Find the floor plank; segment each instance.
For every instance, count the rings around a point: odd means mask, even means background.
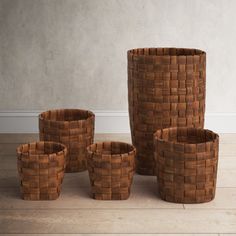
[[[232,157],[236,157],[236,144],[220,143],[219,150],[219,157],[222,158]],[[1,156],[5,155],[7,156],[12,155],[16,155],[16,148],[20,145],[22,145],[19,143],[0,143],[0,154]],[[127,141],[123,139],[124,140],[118,139],[113,139],[113,141],[121,141],[131,143]],[[99,142],[105,140],[107,140],[105,139],[101,139],[103,140],[96,139],[95,142]],[[108,140],[110,140],[110,139],[106,139]]]
[[[219,236],[236,236],[236,233],[231,233],[233,234],[219,234]]]
[[[236,210],[205,210],[189,209],[185,210],[169,209],[131,209],[111,209],[107,210],[101,209],[59,210],[38,210],[1,210],[0,219],[0,228],[2,233],[110,233],[114,232],[119,233],[190,233],[232,233],[236,232]]]
[[[223,158],[221,157],[219,158],[218,167],[220,169],[235,170],[236,168],[236,156],[234,157]]]
[[[226,187],[230,188],[235,187],[236,189],[236,169],[219,169],[218,171],[217,182],[217,187]],[[65,175],[65,179],[64,180],[63,185],[73,187],[78,187],[76,186],[84,187],[89,186],[89,181],[88,174],[87,172],[84,172],[80,173],[69,173]],[[1,170],[0,173],[0,188],[14,188],[18,186],[18,174],[16,170]],[[134,181],[133,185],[139,184],[146,185],[150,184],[152,185],[156,185],[156,177],[152,176],[147,176],[135,175]]]
[[[181,204],[177,204],[167,203],[159,199],[157,192],[156,179],[153,177],[148,177],[137,175],[135,175],[134,182],[132,188],[130,200],[118,202],[110,201],[105,204],[101,201],[95,201],[90,198],[90,187],[88,177],[86,173],[77,173],[75,174],[66,174],[63,184],[61,196],[57,201],[47,202],[30,202],[24,201],[19,198],[19,184],[17,178],[11,179],[2,178],[1,187],[2,189],[0,193],[0,208],[4,209],[15,208],[43,208],[47,207],[52,208],[71,208],[69,207],[86,208],[95,207],[102,208],[121,208],[125,207],[136,208],[182,208]],[[193,205],[186,205],[186,208],[194,208],[231,209],[236,208],[236,188],[226,188],[217,188],[217,191],[215,200],[209,203]],[[235,185],[235,179],[232,179],[232,185]],[[13,184],[9,186],[9,182]],[[1,174],[6,177],[4,173]],[[222,185],[222,179],[220,183]]]
[[[154,186],[140,186],[134,185],[132,188],[130,198],[125,201],[98,201],[91,199],[90,191],[90,187],[80,187],[74,188],[64,187],[59,198],[55,201],[27,201],[21,200],[20,196],[20,192],[19,188],[5,189],[1,192],[0,197],[0,209],[76,209],[87,209],[91,208],[94,209],[98,208],[107,209],[137,208],[142,209],[169,209],[167,208],[179,209],[183,208],[182,204],[177,204],[166,202],[161,200],[157,192],[157,188]],[[236,188],[217,188],[216,192],[216,196],[214,200],[208,203],[198,204],[185,204],[184,207],[188,209],[236,209]]]
[[[65,176],[63,183],[63,187],[68,187],[72,188],[81,187],[89,187],[90,185],[89,180],[88,173],[86,170],[85,172],[75,173],[66,173]],[[19,183],[18,182],[18,174],[16,170],[1,170],[0,173],[0,188],[14,188],[18,187]],[[157,181],[155,176],[144,176],[135,174],[133,182],[133,185],[151,185],[156,188]]]
[[[13,233],[18,235],[28,233],[37,235],[51,233],[55,235],[63,235],[63,233],[82,233],[92,235],[96,233],[116,233],[115,235],[123,235],[131,233],[135,234],[151,236],[155,233],[159,233],[158,235],[219,235],[236,235],[236,140],[236,134],[220,134],[220,151],[216,197],[212,202],[201,204],[175,204],[162,201],[159,197],[157,191],[157,184],[156,177],[135,175],[130,198],[125,201],[97,201],[90,198],[90,184],[87,172],[66,174],[65,177],[60,198],[54,201],[25,201],[20,199],[19,194],[19,188],[18,175],[16,169],[16,160],[15,149],[21,143],[30,142],[38,138],[38,134],[0,134],[0,233],[5,235]],[[126,142],[130,142],[130,134],[97,134],[94,141],[113,140],[118,140]]]
[[[197,204],[184,204],[184,207],[187,209],[235,209],[236,211],[236,188],[216,188],[216,192],[215,199],[212,201],[207,203]]]
[[[236,169],[220,169],[218,170],[217,181],[217,187],[226,187],[230,188],[232,187],[236,187]]]
[[[20,193],[19,188],[8,189],[4,189],[0,195],[0,209],[65,209],[126,209],[166,209],[170,208],[175,209],[183,209],[183,204],[175,204],[163,201],[162,201],[158,195],[156,186],[149,186],[133,185],[131,192],[130,198],[128,200],[120,201],[101,201],[92,199],[90,192],[90,187],[71,188],[67,187],[62,189],[60,197],[54,201],[25,201],[20,198]]]
[[[219,154],[221,158],[221,156],[228,157],[226,156],[232,157],[230,156],[236,157],[236,144],[234,143],[220,143],[219,148]]]
[[[236,134],[234,133],[224,133],[226,134],[221,133],[220,135],[219,133],[220,142],[223,143],[232,143],[236,144]]]
[[[107,236],[141,236],[155,236],[153,235],[160,236],[179,236],[184,234],[145,234],[140,233],[130,234],[118,234],[114,233],[116,234],[105,234]],[[104,236],[104,234],[30,234],[32,236]],[[195,234],[194,233],[192,234],[185,234],[183,235],[186,236],[219,236],[219,234]],[[235,234],[220,234],[221,235],[229,235],[233,236]],[[3,234],[6,236],[10,236],[13,234]],[[20,236],[25,236],[25,234],[16,234]]]

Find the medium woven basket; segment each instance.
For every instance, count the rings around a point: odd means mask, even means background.
[[[139,174],[150,175],[154,175],[153,138],[153,133],[158,129],[169,127],[184,126],[190,126],[199,128],[203,128],[204,124],[205,100],[205,81],[206,53],[200,50],[194,49],[172,48],[141,48],[128,51],[128,88],[129,110],[131,132],[133,145],[137,148],[136,165],[136,170]]]
[[[105,200],[123,200],[129,197],[133,177],[135,168],[135,157],[136,149],[131,145],[126,143],[118,142],[104,142],[93,144],[87,148],[88,152],[88,168],[90,180],[92,188],[92,195],[94,199]]]
[[[66,166],[66,172],[78,172],[83,171],[87,169],[86,164],[86,147],[93,143],[94,135],[94,129],[95,115],[91,111],[76,109],[59,109],[57,110],[52,110],[44,112],[39,115],[39,120],[40,140],[45,141],[53,141],[62,143],[66,145],[68,149],[67,161]]]
[[[162,199],[167,201],[179,203],[198,203],[211,201],[215,195],[217,172],[219,141],[219,136],[215,133],[209,130],[193,128],[180,127],[178,128],[168,128],[159,130],[154,134],[155,156],[157,171],[157,176],[159,192]]]
[[[65,160],[67,152],[67,149],[65,145],[59,143],[49,142],[33,142],[35,143],[23,144],[17,148],[17,155],[18,159],[17,162],[19,177],[20,177],[21,191],[22,198],[25,200],[53,200],[58,198],[60,194],[61,189],[61,185],[63,180],[66,162]]]

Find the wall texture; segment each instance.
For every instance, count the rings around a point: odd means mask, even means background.
[[[165,46],[188,47],[196,47],[207,51],[207,112],[236,112],[236,95],[235,91],[236,81],[236,46],[236,32],[235,15],[236,1],[231,0],[78,0],[0,0],[0,110],[13,110],[17,109],[32,110],[42,110],[54,107],[80,107],[101,110],[127,110],[127,68],[126,51],[131,48],[142,47],[161,47]]]

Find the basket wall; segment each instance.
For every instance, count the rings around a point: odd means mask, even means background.
[[[58,198],[60,194],[61,189],[61,185],[63,180],[66,162],[67,148],[63,145],[58,143],[46,142],[37,142],[35,143],[25,144],[18,147],[17,150],[17,163],[19,176],[20,180],[21,193],[23,200],[53,200]]]
[[[155,152],[155,158],[157,165],[157,173],[158,187],[161,198],[167,201],[181,203],[199,203],[211,201],[215,196],[217,173],[218,158],[219,140],[219,136],[211,131],[207,130],[191,128],[168,128],[166,129],[157,131],[154,136]]]
[[[123,200],[129,197],[133,177],[135,168],[135,159],[134,161],[136,150],[132,145],[124,143],[118,142],[105,142],[101,143],[92,144],[88,149],[88,168],[90,180],[92,188],[92,198],[100,200]]]
[[[95,116],[92,112],[84,110],[74,109],[62,109],[60,110],[53,110],[45,112],[39,115],[39,120],[40,140],[49,141],[53,141],[62,143],[66,145],[68,149],[67,161],[66,166],[66,172],[78,172],[82,171],[87,170],[86,157],[87,152],[86,148],[93,143],[94,137],[94,130]]]
[[[136,170],[139,174],[150,175],[155,175],[153,149],[153,133],[158,129],[169,127],[182,126],[190,126],[203,128],[204,124],[205,102],[205,84],[206,54],[202,51],[194,49],[166,48],[145,48],[143,49],[134,49],[128,51],[128,90],[129,112],[131,132],[133,145],[137,148],[136,165]]]

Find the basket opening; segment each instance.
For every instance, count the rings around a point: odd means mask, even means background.
[[[60,152],[64,150],[65,148],[65,146],[59,143],[49,142],[45,142],[41,141],[43,142],[37,142],[26,144],[24,144],[17,148],[17,152],[20,154],[40,155],[47,154],[51,154]]]
[[[134,55],[159,56],[189,56],[205,54],[205,52],[201,50],[197,49],[185,48],[139,48],[135,49],[132,49],[127,52]]]
[[[194,128],[185,128],[180,127],[176,128],[168,128],[160,130],[159,130],[154,134],[155,138],[170,142],[180,143],[195,144],[209,142],[214,141],[218,136],[217,134],[209,130]]]
[[[114,155],[118,155],[128,153],[135,150],[134,146],[131,145],[131,144],[119,142],[104,142],[100,143],[97,143],[93,144],[88,147],[88,151],[98,154]]]
[[[56,121],[72,121],[85,120],[94,115],[92,112],[84,110],[76,109],[59,109],[57,110],[51,110],[44,112],[40,114],[40,118],[42,119]]]

